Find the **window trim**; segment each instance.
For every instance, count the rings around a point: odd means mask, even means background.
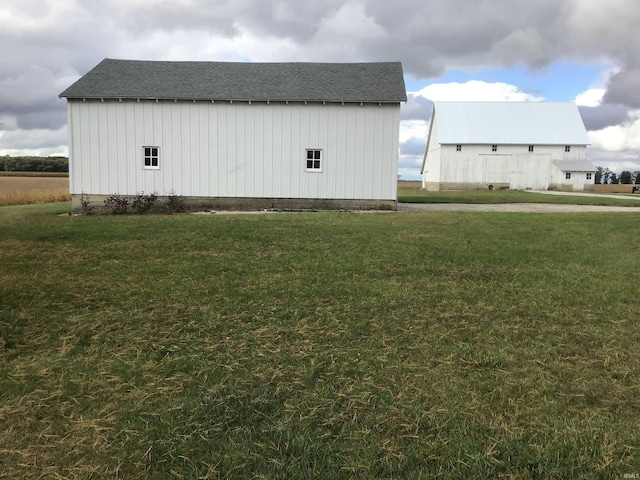
[[[565,152],[570,152],[571,150],[571,146],[569,145],[565,145]]]
[[[534,152],[534,145],[529,145],[528,147],[528,151],[530,152]]]
[[[148,170],[160,170],[160,146],[146,145],[142,147],[143,159],[143,169]],[[147,160],[149,160],[149,164],[147,164]],[[153,164],[155,159],[155,165]]]
[[[457,144],[456,147],[456,151],[462,151],[462,146],[461,144]]]
[[[323,150],[319,148],[306,148],[305,151],[305,171],[312,173],[323,173]],[[311,166],[308,165],[311,160]],[[309,156],[311,153],[311,157]]]
[[[592,178],[592,172],[586,172],[586,180],[591,180]]]
[[[498,148],[499,147],[495,144],[493,144],[491,148],[492,153],[493,152],[497,152]]]
[[[571,178],[571,172],[565,172],[565,178],[566,180],[570,180]]]

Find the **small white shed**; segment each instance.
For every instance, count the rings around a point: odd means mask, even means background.
[[[397,174],[400,103],[407,100],[401,63],[249,63],[139,61],[106,59],[59,95],[67,99],[70,142],[70,188],[75,208],[79,207],[81,195],[97,205],[110,195],[132,196],[141,193],[155,193],[160,196],[181,195],[195,208],[219,209],[298,208],[348,208],[395,209],[397,205]]]
[[[422,187],[430,191],[500,188],[542,190],[553,189],[582,190],[593,189],[596,168],[586,160],[587,134],[576,104],[560,102],[435,102],[422,169]]]

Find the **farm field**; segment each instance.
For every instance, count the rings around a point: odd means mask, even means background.
[[[15,174],[8,174],[14,172],[3,172],[0,176],[0,206],[67,201],[71,199],[69,192],[69,181],[68,176],[54,175],[49,174],[48,176],[20,173],[19,175]]]
[[[65,216],[69,203],[0,207],[0,440],[0,478],[142,479],[195,478],[435,478],[586,479],[629,478],[640,473],[638,433],[640,426],[640,304],[636,287],[640,282],[640,216],[626,214],[358,213],[329,212],[222,215]]]

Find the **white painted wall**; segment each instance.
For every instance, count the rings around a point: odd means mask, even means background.
[[[68,100],[68,116],[71,135],[70,150],[70,188],[72,194],[131,195],[142,192],[163,195],[170,193],[187,196],[271,198],[361,199],[392,200],[397,199],[397,174],[400,104],[341,104],[258,103],[143,101],[91,100]],[[323,149],[323,173],[306,172],[306,148]],[[143,146],[158,146],[160,150],[160,169],[154,170],[143,169]]]
[[[484,184],[507,183],[514,189],[548,189],[551,184],[562,184],[575,189],[583,189],[585,184],[578,181],[577,174],[572,174],[576,181],[565,180],[565,175],[552,162],[556,160],[584,160],[586,155],[586,146],[571,145],[571,152],[565,152],[565,145],[534,145],[534,152],[528,152],[529,145],[497,145],[497,151],[492,151],[492,145],[475,145],[463,144],[461,151],[456,151],[456,145],[441,145],[434,142],[433,132],[437,129],[434,126],[427,150],[423,175],[423,188],[429,183],[480,183]]]

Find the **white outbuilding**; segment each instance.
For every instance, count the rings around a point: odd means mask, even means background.
[[[220,209],[305,208],[396,209],[397,203],[397,175],[400,103],[407,100],[401,63],[396,62],[374,63],[256,63],[143,61],[105,59],[61,94],[68,102],[70,185],[74,208],[80,207],[81,197],[97,205],[110,195],[133,196],[137,194],[180,195],[194,208]]]
[[[422,169],[422,188],[431,191],[473,189],[517,189],[546,190],[550,189],[585,190],[593,189],[596,169],[586,158],[588,136],[576,104],[563,102],[435,102]]]

